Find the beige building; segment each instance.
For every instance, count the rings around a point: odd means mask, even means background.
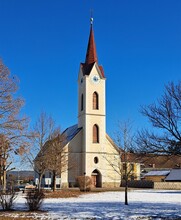
[[[106,132],[106,78],[104,72],[103,67],[99,66],[97,56],[95,43],[93,29],[93,25],[91,20],[90,33],[86,55],[85,62],[80,64],[80,67],[78,77],[78,123],[66,129],[63,134],[66,140],[65,142],[64,151],[66,151],[69,158],[67,166],[66,172],[62,172],[60,178],[56,180],[61,182],[61,187],[76,186],[76,178],[79,176],[91,176],[94,187],[115,187],[120,186],[121,175],[120,174],[120,154],[118,149]],[[48,171],[44,178],[45,186],[47,180],[51,181],[49,172]]]
[[[170,171],[171,170],[165,170],[159,171],[161,170],[154,170],[156,171],[151,171],[145,174],[143,179],[146,180],[152,181],[155,182],[163,182],[168,175],[169,175]]]

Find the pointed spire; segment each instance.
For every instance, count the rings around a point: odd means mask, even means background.
[[[94,37],[93,26],[93,19],[91,16],[90,23],[91,27],[90,28],[90,32],[88,45],[87,50],[85,64],[90,64],[98,61],[97,57],[96,48]]]
[[[96,51],[96,47],[94,38],[93,25],[93,19],[91,15],[90,24],[90,32],[88,44],[87,49],[85,63],[81,63],[82,71],[83,71],[83,75],[89,75],[92,69],[95,64],[96,61],[97,65],[97,66],[99,70],[101,75],[102,75],[102,78],[105,78],[104,71],[103,67],[98,65],[98,60]]]

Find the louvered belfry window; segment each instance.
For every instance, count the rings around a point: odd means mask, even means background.
[[[93,108],[94,110],[98,110],[99,108],[98,98],[98,94],[99,93],[95,92],[93,94]]]
[[[99,127],[95,124],[93,127],[93,143],[99,143]]]

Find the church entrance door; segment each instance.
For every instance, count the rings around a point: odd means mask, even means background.
[[[93,171],[91,175],[91,176],[93,187],[102,187],[102,176],[100,172],[96,169],[96,170]]]

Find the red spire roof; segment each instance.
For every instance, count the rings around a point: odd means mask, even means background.
[[[92,24],[91,22],[91,25],[89,39],[87,50],[85,64],[90,64],[96,62],[98,62],[96,50],[96,47],[94,38],[94,34]]]
[[[85,63],[81,63],[82,69],[84,75],[89,75],[95,63],[97,63],[97,66],[98,64],[98,60],[96,51],[96,47],[94,38],[93,25],[93,18],[91,18],[91,23],[89,39],[87,49]],[[102,66],[98,66],[99,70],[100,70],[100,72],[103,78],[105,78],[104,73],[103,67]]]

